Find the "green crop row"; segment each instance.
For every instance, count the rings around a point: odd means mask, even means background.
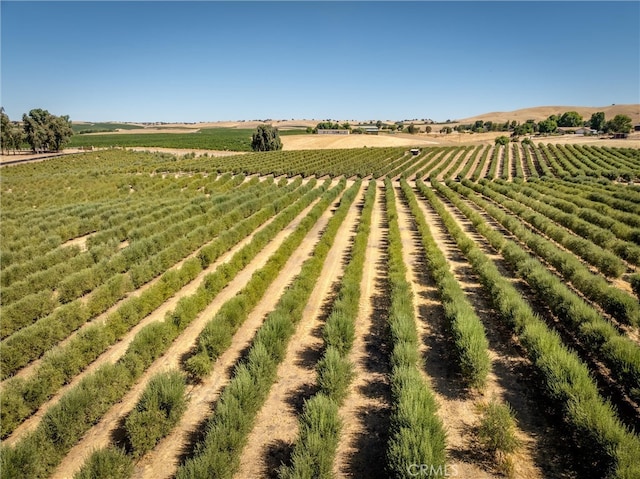
[[[53,406],[45,414],[37,428],[12,447],[2,449],[0,477],[9,479],[14,477],[35,478],[48,475],[66,453],[81,437],[113,404],[118,401],[141,375],[159,356],[163,354],[175,339],[206,306],[255,255],[247,254],[245,249],[250,249],[256,237],[251,242],[235,254],[229,262],[223,264],[205,277],[202,284],[193,295],[181,298],[173,312],[168,313],[165,321],[152,323],[141,329],[130,344],[125,354],[114,364],[104,365],[95,372],[83,378],[79,385],[69,391]]]
[[[302,415],[299,419],[299,436],[294,446],[290,465],[280,469],[280,479],[309,478],[325,478],[332,477],[332,469],[342,423],[337,412],[348,393],[348,388],[353,376],[353,367],[348,358],[355,336],[355,323],[358,313],[361,291],[360,291],[367,245],[371,224],[371,218],[376,196],[376,181],[370,180],[368,187],[350,258],[341,281],[341,286],[331,312],[325,324],[323,335],[325,349],[322,357],[316,367],[319,392],[305,402]]]
[[[243,289],[233,298],[225,303],[203,329],[196,341],[195,353],[186,360],[185,368],[192,377],[200,379],[209,374],[213,365],[220,354],[230,346],[233,335],[242,324],[248,315],[260,300],[268,287],[276,278],[294,251],[298,248],[308,233],[347,182],[343,177],[338,187],[331,190],[332,195],[326,195],[313,208],[268,260],[264,266],[254,273]]]
[[[570,231],[555,222],[556,218],[545,214],[540,209],[539,204],[534,204],[523,195],[513,199],[506,194],[512,189],[502,186],[499,191],[494,183],[487,182],[481,182],[482,193],[513,212],[536,229],[582,258],[594,266],[605,275],[611,277],[620,277],[626,269],[624,263],[613,253],[596,244],[592,241]],[[465,186],[472,186],[466,182]]]
[[[134,250],[125,249],[121,252],[133,251],[111,259],[103,268],[104,276],[91,269],[79,274],[78,282],[73,275],[65,280],[64,285],[72,282],[94,287],[100,281],[105,283],[98,295],[92,296],[86,304],[79,300],[57,309],[53,313],[22,329],[2,342],[3,354],[0,360],[2,367],[2,377],[6,378],[31,361],[41,356],[45,351],[64,338],[91,318],[100,313],[120,299],[134,287],[138,287],[164,271],[198,247],[237,222],[252,215],[262,207],[266,191],[262,189],[256,191],[232,210],[220,216],[221,210],[213,209],[218,212],[217,217],[212,215],[185,221],[156,234],[142,242],[135,242],[130,245]],[[129,278],[115,277],[120,279],[114,288],[109,282],[109,272],[117,274],[130,269]],[[81,281],[90,273],[96,273],[93,281]],[[160,249],[159,253],[150,257],[145,255]],[[114,293],[106,299],[103,290]],[[274,199],[276,194],[272,191],[270,199]]]
[[[392,351],[391,356],[391,388],[393,404],[390,421],[389,441],[387,447],[387,460],[388,472],[391,477],[408,477],[412,465],[428,465],[439,471],[445,471],[446,451],[445,444],[446,436],[444,427],[436,412],[438,407],[433,393],[418,369],[420,358],[418,347],[419,341],[415,321],[411,286],[406,279],[406,268],[403,261],[401,240],[394,194],[392,183],[387,178],[385,185],[387,214],[389,223],[389,253],[388,258],[391,299],[389,315],[389,327],[391,334]]]
[[[603,477],[629,479],[640,477],[640,464],[637,460],[640,455],[640,439],[621,423],[612,406],[601,397],[588,369],[580,360],[577,355],[565,346],[558,334],[550,330],[520,295],[511,282],[502,276],[493,262],[473,244],[471,240],[463,234],[458,236],[458,244],[479,277],[498,314],[514,331],[543,382],[545,394],[560,407],[560,414],[573,429],[586,457],[593,462],[593,474]],[[451,217],[434,193],[422,184],[419,189],[442,218]]]
[[[224,232],[210,244],[201,249],[199,256],[188,260],[177,270],[169,270],[162,275],[157,282],[137,297],[131,297],[121,304],[117,310],[110,314],[102,325],[93,325],[81,332],[63,348],[55,349],[44,356],[42,364],[29,379],[9,380],[0,394],[2,437],[6,437],[22,421],[31,414],[64,384],[69,381],[105,350],[121,338],[134,326],[190,281],[194,280],[200,272],[277,212],[276,218],[253,238],[251,242],[241,252],[246,256],[246,252],[266,243],[320,194],[319,189],[313,189],[316,180],[312,180],[302,187],[277,199],[263,207],[261,211]],[[222,274],[232,269],[228,266],[215,273],[211,273],[203,281],[219,282],[225,279]],[[290,185],[294,189],[300,182]],[[292,204],[285,208],[286,201]],[[328,180],[322,190],[329,184]]]
[[[481,207],[514,235],[536,254],[554,267],[563,277],[588,298],[601,306],[603,310],[621,322],[628,324],[640,324],[640,305],[632,297],[621,290],[609,284],[602,276],[592,273],[576,256],[557,247],[554,243],[531,231],[519,220],[515,217],[506,213],[503,209],[485,200],[472,191],[476,191],[496,201],[502,201],[501,205],[513,211],[510,202],[496,196],[484,186],[474,184],[463,181],[462,185],[447,184],[452,188]],[[558,235],[548,234],[555,239]]]
[[[600,314],[569,289],[563,281],[549,271],[547,267],[531,256],[513,241],[506,240],[501,233],[489,227],[480,215],[459,199],[452,191],[441,184],[435,184],[438,191],[454,203],[463,214],[469,218],[479,232],[488,239],[494,248],[502,252],[504,257],[548,306],[555,315],[571,327],[572,332],[594,353],[600,356],[611,369],[612,374],[625,388],[629,394],[640,399],[640,348],[631,340],[618,332],[614,326],[603,318]]]
[[[185,376],[177,371],[160,373],[151,378],[133,410],[127,415],[124,425],[127,443],[134,459],[140,457],[155,447],[158,441],[167,435],[178,422],[186,409],[187,405]]]
[[[425,250],[428,272],[436,284],[438,289],[449,331],[455,346],[455,352],[460,370],[464,380],[468,386],[483,389],[490,369],[490,359],[488,355],[488,342],[484,328],[473,307],[449,268],[446,258],[435,242],[425,218],[409,185],[404,181],[400,183],[406,201],[416,222],[422,244]]]
[[[483,152],[480,160],[476,166],[473,173],[471,177],[472,181],[477,181],[481,175],[488,158],[489,154],[493,146],[487,145]]]
[[[195,455],[180,466],[176,475],[176,479],[231,477],[238,467],[241,453],[259,410],[265,400],[276,375],[278,365],[284,358],[288,342],[295,330],[296,323],[301,319],[305,306],[322,270],[324,262],[342,223],[361,185],[358,181],[345,192],[338,207],[326,227],[310,258],[303,263],[301,271],[279,300],[274,310],[269,314],[256,334],[246,359],[236,366],[233,377],[220,396],[214,415],[208,420],[206,437],[197,445]]]

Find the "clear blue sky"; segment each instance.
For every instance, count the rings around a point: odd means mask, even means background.
[[[72,120],[101,121],[201,121],[266,119],[401,119],[430,118],[439,121],[462,118],[489,112],[547,105],[599,106],[640,102],[640,2],[583,1],[569,2],[220,2],[11,2],[1,1],[1,103],[12,120],[33,108],[44,108],[57,115],[68,114]]]

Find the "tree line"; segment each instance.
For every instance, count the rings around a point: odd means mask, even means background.
[[[476,132],[499,131],[512,132],[513,136],[541,133],[545,134],[558,132],[558,128],[564,128],[587,127],[597,132],[610,133],[629,133],[632,129],[632,121],[629,116],[620,114],[607,121],[604,112],[596,112],[592,114],[589,120],[585,120],[577,111],[569,111],[558,115],[551,115],[546,119],[539,122],[531,119],[523,123],[515,121],[497,122],[478,120],[471,124],[461,124],[444,133],[449,133],[453,130],[460,132],[469,131]]]
[[[73,134],[71,123],[68,115],[56,116],[43,109],[33,109],[27,114],[23,114],[22,122],[11,121],[4,108],[0,108],[1,126],[0,145],[2,152],[6,152],[19,150],[28,145],[34,153],[62,150]]]

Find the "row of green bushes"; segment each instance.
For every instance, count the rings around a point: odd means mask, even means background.
[[[490,147],[489,145],[483,147],[483,145],[478,145],[473,152],[468,160],[458,174],[457,177],[464,178],[469,174],[471,167],[475,165],[477,160],[478,155],[483,151],[487,151]]]
[[[515,164],[515,174],[514,179],[516,180],[524,178],[524,173],[521,159],[519,146],[516,142],[512,144],[513,153],[513,157]]]
[[[175,339],[206,306],[255,255],[245,254],[245,249],[251,246],[254,240],[234,255],[232,259],[205,277],[202,284],[193,295],[181,298],[173,312],[168,312],[165,321],[152,323],[141,329],[130,344],[125,354],[116,363],[102,366],[95,373],[88,375],[46,412],[37,429],[30,433],[11,448],[2,448],[0,476],[4,478],[20,477],[29,478],[47,476],[67,452],[81,437],[112,406],[117,402],[152,363],[163,354]]]
[[[209,374],[213,365],[220,354],[230,346],[234,334],[260,300],[268,287],[274,281],[293,253],[300,245],[308,233],[346,184],[346,180],[342,179],[339,185],[334,188],[317,203],[292,233],[288,235],[281,245],[269,258],[263,267],[253,273],[251,278],[240,292],[233,298],[226,302],[205,326],[197,338],[194,354],[186,360],[185,367],[187,371],[193,378],[201,379]]]
[[[33,294],[37,294],[47,289],[53,297],[52,288],[56,288],[56,302],[66,303],[93,289],[113,275],[145,262],[159,247],[164,236],[172,233],[166,230],[167,222],[173,226],[182,221],[187,221],[184,231],[189,231],[190,226],[196,221],[201,225],[209,223],[211,218],[215,218],[243,200],[247,201],[251,198],[246,195],[225,195],[226,204],[217,205],[213,202],[179,202],[166,208],[159,208],[155,211],[135,220],[131,219],[95,235],[88,239],[89,251],[80,254],[65,263],[56,264],[51,268],[39,271],[3,289],[4,305],[3,312],[10,312],[15,308],[17,315],[33,298]],[[150,238],[142,242],[132,241],[129,248],[120,251],[119,244],[126,238],[132,227],[144,225],[143,231]],[[23,316],[19,324],[28,323],[36,319]],[[211,209],[209,216],[198,217],[207,211]],[[257,189],[264,192],[264,185],[257,185]],[[173,234],[173,240],[182,236]],[[109,242],[99,241],[108,237]],[[17,301],[8,306],[10,301]]]
[[[472,181],[477,181],[482,173],[488,158],[489,154],[492,149],[491,145],[486,146],[478,163],[475,168],[473,173],[471,177]]]
[[[559,197],[570,201],[579,207],[594,210],[606,217],[612,218],[633,228],[640,228],[640,214],[620,210],[607,204],[588,199],[584,188],[561,180],[548,180],[546,181],[532,181],[528,183],[529,187],[546,194],[552,193]]]
[[[556,189],[546,188],[539,181],[532,184],[522,185],[513,185],[515,190],[523,193],[529,197],[537,199],[547,204],[555,207],[569,214],[575,215],[580,218],[592,224],[611,231],[618,239],[635,243],[640,245],[640,228],[636,227],[631,227],[623,222],[617,220],[610,215],[611,211],[604,213],[586,205],[580,206],[575,203],[577,197],[573,194],[564,194]],[[636,223],[640,222],[640,217],[637,215],[627,215]]]
[[[332,469],[342,424],[338,411],[348,393],[348,389],[353,377],[353,366],[348,358],[355,336],[355,322],[358,315],[362,277],[368,239],[371,227],[371,220],[376,194],[376,181],[371,179],[368,186],[361,215],[349,260],[342,278],[339,291],[323,330],[324,348],[323,355],[316,367],[319,390],[314,396],[305,402],[302,414],[299,419],[299,436],[294,445],[290,464],[280,469],[280,479],[309,478],[325,478],[332,477]]]
[[[403,261],[401,240],[394,192],[391,180],[385,180],[386,205],[389,227],[389,251],[388,258],[391,301],[388,319],[392,345],[391,360],[391,374],[392,410],[390,420],[389,441],[387,447],[387,471],[390,477],[404,478],[409,476],[411,465],[428,465],[434,470],[444,472],[446,459],[446,435],[443,424],[437,414],[437,403],[434,395],[418,368],[421,361],[418,345],[419,341],[415,320],[412,289],[406,278],[406,268]]]
[[[502,187],[503,191],[496,190],[495,186],[489,182],[481,182],[477,190],[483,194],[514,213],[539,231],[582,258],[587,262],[595,267],[605,275],[609,277],[619,277],[627,270],[624,262],[614,253],[603,248],[555,223],[553,219],[537,211],[532,206],[510,198],[504,194],[510,188]],[[465,181],[465,186],[477,188]]]
[[[425,252],[428,269],[428,273],[434,281],[438,289],[448,327],[449,333],[453,340],[457,361],[465,383],[470,387],[482,389],[486,383],[487,376],[490,370],[490,359],[488,353],[488,343],[484,327],[469,300],[450,270],[447,260],[435,241],[428,225],[410,186],[403,180],[401,185],[405,200],[409,206],[416,223]]]
[[[612,374],[624,387],[628,394],[640,399],[640,347],[627,337],[619,333],[613,325],[607,321],[595,310],[569,289],[563,281],[549,271],[547,267],[531,256],[515,242],[505,239],[501,233],[488,226],[485,219],[458,198],[453,191],[440,184],[435,184],[438,191],[449,199],[463,214],[469,218],[479,232],[489,240],[493,247],[500,251],[507,262],[526,280],[528,284],[546,303],[551,311],[566,324],[571,325],[571,330],[585,345],[587,349],[599,356],[610,368]]]
[[[601,397],[588,369],[580,360],[577,355],[564,345],[559,335],[549,329],[517,291],[511,282],[502,276],[494,263],[466,237],[457,243],[479,277],[498,314],[514,331],[540,376],[546,394],[560,409],[559,414],[575,431],[575,437],[583,449],[584,457],[589,457],[593,464],[592,473],[598,477],[623,478],[628,479],[640,477],[640,464],[637,460],[640,455],[640,440],[621,423],[611,405]],[[421,184],[420,190],[442,217],[450,216],[433,192]]]
[[[134,326],[189,282],[196,278],[201,271],[276,213],[275,205],[281,200],[277,199],[273,203],[265,205],[257,214],[237,224],[207,246],[207,255],[188,259],[180,269],[167,270],[155,284],[143,292],[140,296],[127,299],[115,312],[111,313],[103,325],[93,325],[82,331],[63,348],[55,349],[45,355],[41,365],[29,379],[15,379],[8,382],[0,393],[0,424],[4,438],[23,420],[31,414],[64,384],[70,380],[111,345],[120,339]],[[320,194],[320,190],[314,189],[316,181],[312,180],[302,187],[282,196],[282,201],[288,201],[292,204],[280,212],[268,226],[259,232],[260,236],[249,244],[253,249],[258,244],[264,245],[280,230]],[[226,268],[216,274],[222,278]],[[321,190],[327,189],[328,180]],[[298,182],[291,185],[294,189]],[[208,275],[210,281],[214,276]]]
[[[528,145],[523,144],[522,147],[524,152],[525,162],[527,166],[528,174],[527,176],[528,180],[535,179],[539,178],[538,172],[532,158],[531,149]]]
[[[246,359],[236,366],[233,377],[220,396],[215,412],[208,422],[206,436],[196,447],[196,453],[178,468],[176,479],[232,477],[238,467],[241,454],[258,412],[266,399],[270,388],[276,377],[278,364],[284,359],[288,342],[295,330],[296,323],[301,319],[304,309],[322,270],[324,262],[351,204],[362,184],[358,182],[345,192],[338,207],[328,223],[310,258],[303,263],[301,271],[279,300],[274,310],[269,314],[256,334]]]
[[[509,187],[492,183],[486,183],[497,191],[525,205],[542,214],[551,220],[573,231],[578,235],[614,253],[619,257],[637,266],[640,265],[640,246],[627,241],[618,239],[611,231],[593,225],[575,215],[566,213],[553,206],[547,205],[547,200],[543,201],[532,199],[526,195],[518,192]],[[612,275],[615,271],[616,270],[612,270]]]
[[[495,179],[497,176],[497,170],[498,164],[500,160],[500,153],[502,149],[501,145],[496,144],[493,149],[488,169],[485,175],[485,178]]]
[[[0,360],[2,368],[2,377],[6,378],[22,367],[38,357],[87,321],[112,305],[135,287],[139,287],[167,269],[213,237],[244,218],[249,217],[261,208],[265,199],[270,200],[275,199],[276,191],[271,192],[272,198],[265,198],[263,189],[258,191],[226,213],[194,230],[194,224],[181,224],[176,228],[169,228],[166,232],[153,235],[149,240],[154,246],[150,253],[154,250],[161,250],[154,256],[149,257],[141,253],[148,260],[138,268],[132,265],[139,264],[140,258],[134,257],[124,260],[121,266],[114,270],[112,265],[105,265],[103,271],[109,270],[117,274],[131,268],[130,277],[118,282],[120,288],[113,288],[108,278],[101,278],[96,281],[105,281],[99,294],[85,302],[78,300],[58,308],[51,314],[20,330],[2,342],[3,354]],[[105,301],[105,292],[116,293],[109,296],[109,301]],[[78,284],[83,284],[82,280],[86,275],[82,273]],[[116,261],[115,256],[110,262]],[[91,269],[84,272],[92,273]]]
[[[185,376],[176,371],[167,371],[156,375],[150,380],[133,410],[127,416],[124,424],[126,449],[111,445],[93,452],[74,476],[74,479],[129,479],[134,471],[134,461],[153,448],[159,440],[166,436],[178,422],[186,409],[187,404]]]
[[[502,199],[496,197],[484,186],[476,185],[463,181],[462,185],[458,184],[448,183],[449,187],[468,198],[482,208],[514,235],[537,255],[550,264],[568,281],[586,297],[600,305],[604,311],[623,323],[640,325],[640,306],[635,299],[621,290],[609,284],[604,277],[593,273],[573,254],[562,250],[553,243],[540,235],[533,233],[519,220],[514,216],[508,214],[501,208],[485,200],[478,195],[473,193],[474,190],[498,201]],[[507,204],[502,205],[508,208]]]

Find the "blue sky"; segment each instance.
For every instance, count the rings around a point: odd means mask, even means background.
[[[483,113],[546,105],[598,106],[640,102],[640,1],[524,2],[418,2],[216,2],[124,2],[8,2],[1,1],[1,103],[12,120],[33,108],[44,108],[57,115],[68,114],[72,120],[99,121],[202,121],[267,119],[401,119],[430,118],[439,121],[463,118]]]

